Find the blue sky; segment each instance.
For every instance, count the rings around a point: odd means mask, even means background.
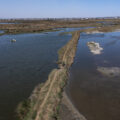
[[[46,18],[50,17],[50,18],[73,17],[95,17],[114,16],[120,16],[120,0],[0,0],[0,18]]]

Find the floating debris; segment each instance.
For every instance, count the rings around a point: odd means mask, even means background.
[[[98,67],[97,70],[102,74],[109,77],[113,77],[120,76],[120,68],[118,67]]]
[[[16,39],[12,39],[11,42],[16,42]]]
[[[104,48],[100,47],[100,44],[93,41],[89,42],[87,44],[91,52],[96,55],[99,54],[101,54],[101,52],[103,49]]]

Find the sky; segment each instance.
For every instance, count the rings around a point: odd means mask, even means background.
[[[116,16],[120,16],[120,0],[0,0],[0,18],[69,18],[88,17],[103,17]]]

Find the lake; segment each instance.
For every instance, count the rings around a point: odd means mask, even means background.
[[[67,87],[66,86],[66,91],[70,98],[73,103],[80,113],[82,113],[87,119],[88,120],[120,120],[120,32],[111,32],[109,33],[103,33],[91,34],[81,33],[81,34],[78,45],[75,59],[73,64],[70,70],[70,75]],[[101,52],[94,54],[94,51],[91,51],[88,45],[88,42],[90,42],[92,41],[100,45],[101,49]]]
[[[42,33],[30,34],[6,35],[0,36],[0,120],[16,120],[15,114],[15,110],[19,102],[20,102],[29,97],[33,90],[35,86],[41,83],[46,81],[49,73],[53,69],[57,67],[56,63],[58,59],[58,56],[57,51],[69,41],[71,37],[71,35],[65,35],[59,36],[59,32],[50,32],[46,34]],[[10,39],[16,39],[16,42],[12,43]]]

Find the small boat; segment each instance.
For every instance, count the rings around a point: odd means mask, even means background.
[[[16,39],[12,39],[11,42],[16,42]]]

